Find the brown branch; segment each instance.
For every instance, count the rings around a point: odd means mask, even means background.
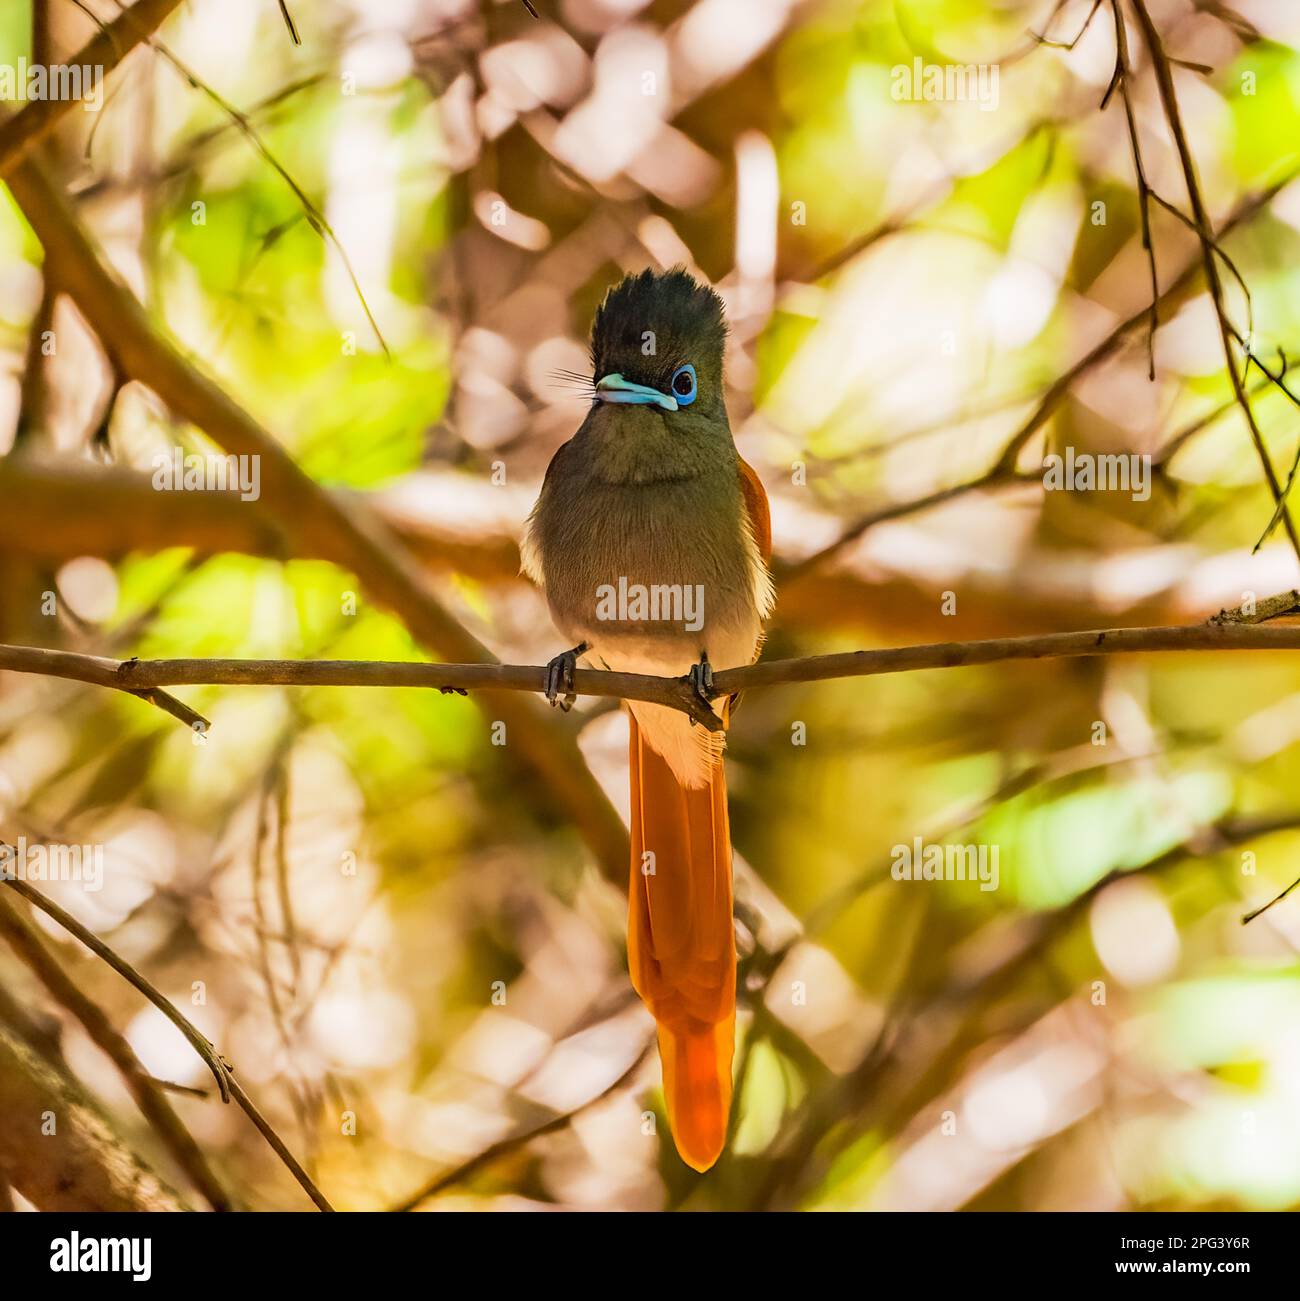
[[[231,551],[273,559],[312,558],[347,566],[351,554],[345,539],[323,535],[310,547],[269,524],[259,510],[233,490],[159,491],[153,487],[149,473],[116,466],[97,466],[70,457],[44,461],[13,457],[0,460],[0,500],[4,501],[5,523],[0,536],[0,551],[55,563],[85,554],[114,558],[136,551],[156,551],[177,546],[190,547],[200,558]],[[383,493],[335,489],[332,494],[340,511],[377,515],[425,568],[494,583],[520,581],[520,555],[516,539],[503,527],[487,526],[461,531],[401,512]]]
[[[502,1138],[476,1154],[431,1179],[418,1190],[390,1209],[394,1212],[412,1212],[427,1199],[472,1176],[504,1156],[527,1145],[536,1139],[566,1129],[576,1117],[626,1084],[647,1061],[652,1041],[648,1041],[627,1068],[605,1088],[568,1111],[561,1112],[545,1121]]]
[[[1119,86],[1136,178],[1142,246],[1148,258],[1152,297],[1147,341],[1149,381],[1155,379],[1154,339],[1159,325],[1158,303],[1159,292],[1156,260],[1150,225],[1150,202],[1152,191],[1146,176],[1130,85],[1131,70],[1126,25],[1119,0],[1110,0],[1115,30],[1116,62],[1111,84],[1102,103],[1103,109],[1113,89]]]
[[[772,686],[935,669],[979,666],[1014,661],[1147,653],[1300,650],[1300,626],[1264,626],[1262,619],[1223,611],[1205,623],[1183,626],[1118,628],[920,645],[770,661],[714,673],[715,697]],[[71,680],[121,690],[183,685],[411,687],[453,692],[545,692],[546,666],[376,661],[213,659],[117,660],[46,648],[0,645],[0,669]],[[664,677],[578,668],[573,681],[578,695],[641,701],[679,710],[711,730],[722,730],[722,723],[695,693],[688,677]],[[1295,593],[1285,593],[1266,618],[1299,612]]]
[[[1233,328],[1227,314],[1216,256],[1218,240],[1210,234],[1211,226],[1202,195],[1194,160],[1183,124],[1170,61],[1144,0],[1131,0],[1152,61],[1164,113],[1177,150],[1201,252],[1201,263],[1214,306],[1227,370],[1235,398],[1243,413],[1253,446],[1296,556],[1300,561],[1300,537],[1286,507],[1282,489],[1261,434],[1233,352]]]
[[[177,416],[200,428],[229,453],[260,457],[262,496],[260,507],[267,521],[281,521],[306,548],[331,549],[358,577],[373,600],[394,610],[416,638],[445,659],[491,667],[495,662],[491,654],[436,598],[421,567],[380,522],[358,505],[344,510],[338,498],[303,472],[286,449],[218,386],[204,376],[171,344],[154,330],[138,300],[102,264],[64,199],[35,165],[28,161],[12,172],[10,188],[38,236],[60,288],[72,297],[121,372],[151,388]],[[585,764],[575,738],[531,702],[500,699],[496,712],[511,738],[510,754],[529,770],[532,779],[522,785],[526,797],[552,817],[558,808],[582,834],[607,877],[621,883],[626,875],[628,840],[624,824]]]
[[[102,1113],[74,1077],[0,1025],[0,1181],[9,1184],[40,1210],[70,1212],[101,1211],[180,1211],[188,1209],[183,1201],[122,1142]],[[55,1128],[50,1132],[48,1123],[52,1114]]]
[[[1140,866],[1113,870],[1062,906],[1024,919],[1024,935],[996,965],[972,981],[933,988],[915,1000],[892,1037],[883,1033],[851,1072],[811,1095],[786,1124],[768,1174],[756,1189],[750,1209],[766,1209],[778,1202],[794,1205],[802,1188],[812,1184],[811,1166],[831,1162],[862,1130],[866,1122],[890,1137],[933,1098],[969,1049],[984,1040],[980,1014],[1016,988],[1016,983],[1085,917],[1093,901],[1114,882],[1134,876],[1162,873],[1190,859],[1207,857],[1276,832],[1300,828],[1300,810],[1245,818],[1228,818],[1196,830],[1182,842]],[[823,1144],[830,1130],[843,1122],[842,1129]]]
[[[234,1098],[314,1203],[323,1211],[333,1211],[332,1207],[235,1079],[231,1067],[194,1025],[163,995],[129,963],[68,912],[25,882],[0,874],[0,883],[9,886],[71,933],[138,990],[178,1028],[213,1072],[223,1101]]]
[[[295,46],[300,46],[302,42],[293,18],[288,7],[287,0],[279,0],[279,8],[292,41]]]
[[[1193,258],[1185,265],[1152,306],[1143,307],[1114,328],[1060,376],[1044,392],[1030,415],[1006,444],[995,465],[974,478],[909,501],[878,508],[845,527],[843,533],[824,548],[791,567],[784,581],[803,577],[822,566],[874,525],[924,511],[973,491],[1002,487],[1036,477],[1017,473],[1016,466],[1021,450],[1044,427],[1079,377],[1111,357],[1133,332],[1151,319],[1153,310],[1160,312],[1175,306],[1196,280],[1204,265],[1203,259]],[[1300,169],[1291,169],[1271,185],[1242,200],[1215,234],[1216,243],[1264,209],[1277,194],[1300,175]]]
[[[181,0],[139,0],[104,27],[69,62],[82,68],[102,69],[104,78],[141,42],[146,41],[179,4]],[[32,100],[16,113],[0,122],[0,177],[6,179],[31,153],[33,149],[79,101],[71,99]]]
[[[1298,878],[1264,904],[1252,910],[1243,916],[1241,920],[1243,925],[1251,922],[1287,897],[1300,885],[1300,878]]]
[[[0,460],[0,501],[4,501],[5,525],[0,531],[0,552],[54,563],[88,554],[112,560],[135,551],[154,552],[173,546],[192,547],[191,568],[213,554],[235,552],[282,561],[294,558],[324,559],[347,567],[345,541],[323,533],[315,546],[270,526],[256,506],[227,491],[161,492],[152,488],[148,474],[119,467],[94,466],[67,457],[51,463],[13,457]],[[805,637],[822,632],[873,637],[886,624],[901,641],[943,639],[951,624],[931,602],[918,602],[918,581],[903,574],[864,573],[845,567],[795,572],[796,565],[784,560],[774,565],[782,580],[774,628],[798,629]],[[434,490],[411,510],[409,493],[333,491],[340,509],[373,513],[398,536],[432,579],[453,572],[502,590],[521,588],[519,549],[495,489],[467,476],[462,491],[475,493],[482,521],[464,526],[437,520]],[[1122,616],[1085,587],[1068,584],[1030,593],[1001,575],[984,585],[969,636],[994,636],[1050,628],[1096,628]],[[1166,583],[1123,611],[1126,624],[1179,624],[1195,617],[1172,575]],[[1192,426],[1184,426],[1152,460],[1157,468],[1210,421],[1199,416]],[[147,620],[143,615],[115,632],[116,646],[126,646]]]
[[[145,1069],[124,1036],[112,1024],[102,1009],[79,989],[10,901],[0,894],[0,934],[44,986],[52,998],[78,1019],[92,1041],[115,1063],[141,1111],[181,1169],[215,1210],[231,1210],[230,1199],[208,1164],[203,1153],[151,1075]]]

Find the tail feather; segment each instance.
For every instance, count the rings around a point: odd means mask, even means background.
[[[717,1160],[725,1141],[731,1096],[734,1041],[736,961],[732,903],[732,863],[724,773],[720,761],[713,770],[708,785],[693,790],[682,786],[665,760],[646,744],[634,717],[631,722],[632,859],[629,894],[628,952],[632,983],[656,1019],[670,1124],[679,1153],[692,1168],[705,1171]]]

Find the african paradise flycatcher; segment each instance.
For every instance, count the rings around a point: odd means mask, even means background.
[[[770,527],[767,497],[754,471],[736,454],[723,395],[724,310],[719,295],[680,269],[629,276],[608,292],[593,321],[591,409],[575,436],[555,453],[529,522],[524,548],[524,569],[545,591],[554,623],[575,648],[551,661],[547,696],[572,704],[572,674],[578,655],[598,668],[663,676],[691,675],[697,690],[726,723],[732,700],[714,700],[711,669],[745,666],[757,658],[774,591],[768,571]],[[725,1143],[731,1096],[735,1025],[736,954],[732,907],[732,860],[722,754],[725,734],[696,726],[679,710],[633,701],[630,710],[631,847],[627,955],[632,983],[656,1020],[669,1118],[677,1149],[688,1165],[703,1172],[717,1160]]]

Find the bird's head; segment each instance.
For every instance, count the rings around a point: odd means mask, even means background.
[[[595,317],[590,341],[596,402],[620,406],[644,406],[669,416],[725,417],[722,387],[722,368],[726,326],[722,301],[710,287],[701,284],[682,268],[659,273],[649,270],[625,278],[608,292]]]

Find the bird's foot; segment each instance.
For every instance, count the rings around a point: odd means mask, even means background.
[[[576,700],[577,696],[574,686],[574,677],[578,657],[588,650],[588,644],[584,642],[577,646],[556,656],[548,662],[545,687],[545,694],[552,707],[558,706],[563,712],[569,712]],[[560,696],[561,688],[565,694]]]
[[[713,672],[706,650],[702,650],[700,661],[689,669],[688,677],[694,693],[707,708],[712,708],[712,702],[718,694],[714,687]],[[693,726],[695,720],[691,719]]]

